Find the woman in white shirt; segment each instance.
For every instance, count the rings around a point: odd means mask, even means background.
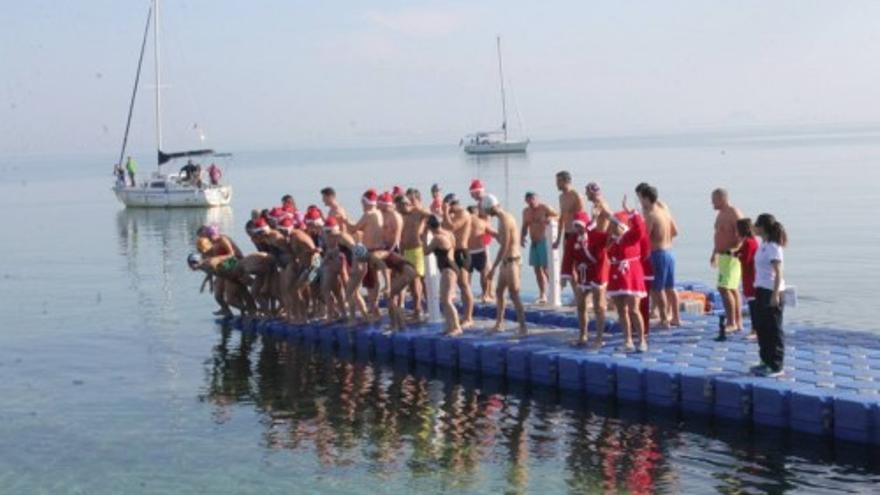
[[[772,215],[765,213],[758,216],[755,225],[756,233],[761,237],[762,242],[755,255],[755,316],[760,354],[761,364],[752,368],[753,373],[763,376],[776,377],[783,375],[784,344],[783,331],[783,293],[785,286],[783,275],[783,250],[787,244],[787,237],[784,227]]]

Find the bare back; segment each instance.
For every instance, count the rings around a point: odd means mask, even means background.
[[[559,195],[560,207],[560,220],[566,233],[571,233],[575,231],[573,224],[574,217],[579,212],[584,210],[584,201],[580,194],[575,189],[570,189]]]
[[[735,207],[728,205],[719,210],[715,223],[714,242],[715,251],[719,253],[724,253],[734,248],[738,243],[736,225],[737,221],[742,217],[742,213]]]

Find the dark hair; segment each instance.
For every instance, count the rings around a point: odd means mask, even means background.
[[[335,190],[331,187],[326,187],[322,189],[321,188],[320,194],[324,196],[329,196],[333,197],[337,196]]]
[[[419,190],[415,188],[410,188],[406,191],[406,195],[410,196],[411,194],[412,198],[414,198],[420,201],[421,201],[421,194]]]
[[[642,182],[635,186],[635,193],[638,195],[642,195],[644,190],[649,187],[651,187],[648,183],[644,182]]]
[[[478,207],[474,205],[470,205],[465,209],[471,214],[477,214],[478,212]]]
[[[744,238],[748,237],[752,237],[754,235],[752,222],[750,218],[743,218],[736,221],[736,228],[739,235]]]
[[[783,247],[786,247],[788,241],[786,232],[783,225],[776,220],[774,216],[768,213],[763,213],[757,217],[755,224],[756,227],[760,227],[765,233],[768,241],[773,242]]]
[[[428,218],[427,223],[427,225],[429,229],[433,230],[437,230],[440,226],[441,224],[439,219],[436,215],[432,215]]]
[[[645,185],[638,194],[642,197],[647,200],[652,204],[656,204],[658,197],[658,192],[656,188],[649,185]]]
[[[537,196],[536,193],[530,191],[525,193],[525,200],[527,201]]]
[[[561,179],[563,182],[567,183],[571,183],[572,179],[570,172],[566,171],[561,171],[556,174],[557,179]]]

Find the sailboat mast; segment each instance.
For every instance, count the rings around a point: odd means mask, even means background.
[[[155,67],[155,84],[156,88],[155,103],[155,109],[156,117],[155,121],[156,127],[157,157],[157,168],[161,169],[161,163],[158,157],[162,150],[161,99],[160,52],[159,29],[160,12],[159,11],[159,0],[154,0],[154,45]]]
[[[498,64],[500,81],[502,112],[503,121],[502,122],[502,128],[505,141],[507,141],[508,134],[507,125],[507,120],[506,101],[503,71],[500,36],[496,37],[497,46]]]

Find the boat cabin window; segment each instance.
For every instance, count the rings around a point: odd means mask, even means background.
[[[152,182],[150,185],[151,188],[160,188],[164,189],[165,187],[165,183],[163,182]]]

